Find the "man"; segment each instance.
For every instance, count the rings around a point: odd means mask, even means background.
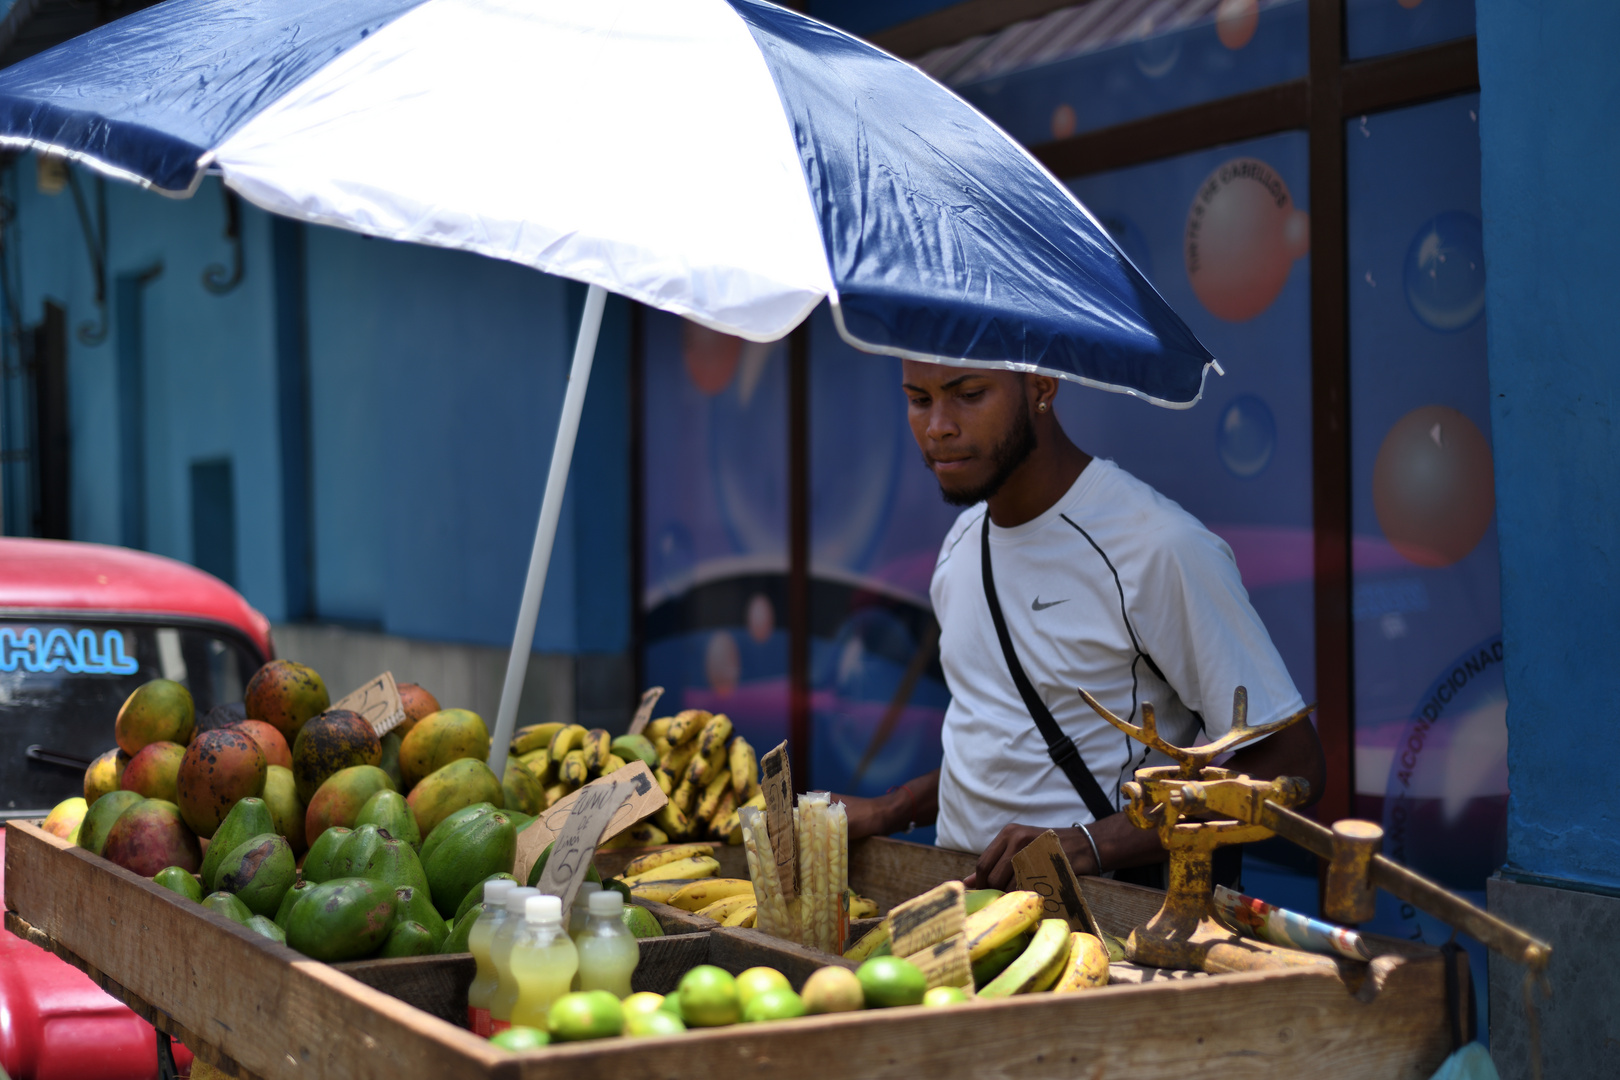
[[[1122,806],[1119,788],[1142,765],[1167,763],[1093,714],[1075,690],[1082,686],[1118,716],[1139,723],[1142,703],[1153,704],[1161,734],[1176,745],[1192,745],[1201,729],[1212,739],[1230,728],[1234,688],[1247,687],[1250,724],[1259,725],[1303,710],[1303,702],[1248,598],[1228,546],[1178,506],[1109,461],[1093,459],[1068,439],[1052,408],[1059,380],[1047,376],[904,361],[903,382],[912,432],[948,503],[967,507],[943,542],[930,593],[941,628],[941,660],[952,697],[942,729],[943,767],[874,799],[847,798],[851,839],[937,822],[940,846],[982,853],[969,886],[1010,887],[1012,856],[1043,831],[1053,827],[1078,873],[1093,874],[1161,863],[1166,856],[1154,832],[1136,828],[1120,813],[1093,814],[1078,789],[1084,782],[1056,764],[1030,709],[1050,711],[1053,736],[1071,738],[1095,784],[1089,802],[1103,810]],[[1300,776],[1318,798],[1325,777],[1321,748],[1311,723],[1305,720],[1235,752],[1228,766],[1257,777]],[[1016,685],[987,596],[986,563],[1013,651],[1037,700],[1031,706]]]

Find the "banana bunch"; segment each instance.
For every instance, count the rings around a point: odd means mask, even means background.
[[[702,710],[686,710],[676,715],[652,720],[644,732],[658,758],[654,774],[670,802],[650,820],[672,840],[706,838],[738,845],[742,840],[738,809],[749,804],[763,808],[756,751],[745,739],[734,734],[732,721],[723,714],[712,714]]]
[[[628,735],[613,738],[603,729],[587,729],[577,724],[550,722],[525,727],[516,731],[510,751],[536,779],[544,790],[547,809],[589,781],[615,772],[634,760],[657,761],[650,742],[644,736]],[[644,830],[638,846],[667,843],[669,838],[662,829]],[[631,846],[633,840],[627,839],[616,846]]]

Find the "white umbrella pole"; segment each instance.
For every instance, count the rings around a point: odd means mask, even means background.
[[[606,292],[601,286],[591,285],[587,292],[534,541],[487,763],[497,778],[503,777],[543,592],[605,304]]]

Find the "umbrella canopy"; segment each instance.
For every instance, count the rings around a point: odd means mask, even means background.
[[[826,298],[841,336],[862,350],[974,366],[1033,370],[1183,408],[1196,401],[1213,358],[1068,190],[992,123],[912,67],[856,38],[760,0],[318,0],[169,0],[0,72],[0,145],[43,149],[171,195],[189,194],[210,171],[255,204],[278,214],[389,238],[468,250],[584,281],[753,341],[781,338]]]

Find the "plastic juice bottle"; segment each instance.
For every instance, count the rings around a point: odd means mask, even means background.
[[[498,984],[498,976],[491,954],[492,939],[496,931],[507,919],[504,903],[507,894],[518,886],[510,880],[496,880],[484,885],[482,909],[469,934],[469,948],[477,962],[477,971],[468,991],[468,1021],[470,1030],[486,1038],[492,1034],[489,1006],[491,997]]]
[[[516,887],[508,890],[504,903],[506,917],[491,937],[491,958],[497,977],[497,984],[489,999],[489,1008],[492,1032],[499,1032],[511,1026],[511,1009],[517,998],[517,986],[510,969],[510,956],[516,932],[523,926],[526,900],[539,895],[539,889],[528,887]]]
[[[603,888],[596,882],[585,881],[580,884],[570,909],[567,930],[570,937],[576,941],[585,928],[588,918],[588,909],[589,897]],[[576,991],[581,989],[579,976],[577,971],[572,982],[571,989]]]
[[[585,928],[576,939],[579,955],[579,989],[584,990],[606,990],[622,1000],[632,994],[631,977],[639,962],[639,943],[623,922],[623,898],[617,891],[605,890],[592,894],[588,903],[589,917]]]
[[[525,907],[525,920],[513,941],[510,964],[518,987],[518,994],[511,1012],[511,1023],[546,1030],[549,1009],[555,1001],[570,991],[570,985],[579,963],[579,956],[574,943],[566,932],[560,898],[548,894],[528,898]]]

